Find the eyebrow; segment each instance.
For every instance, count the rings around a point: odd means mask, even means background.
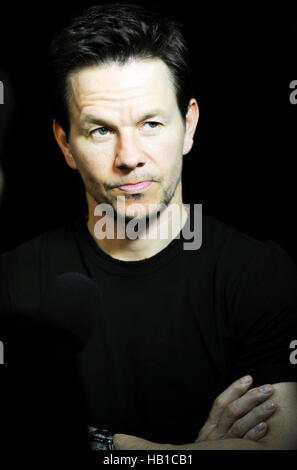
[[[104,125],[110,127],[114,127],[114,125],[107,120],[88,114],[83,116],[80,122],[83,124],[87,123],[100,125]],[[138,122],[141,122],[156,116],[161,116],[165,118],[165,114],[163,110],[159,109],[155,109],[145,114],[139,119],[138,118]]]

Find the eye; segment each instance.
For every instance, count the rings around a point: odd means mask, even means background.
[[[154,129],[158,127],[159,126],[161,126],[161,123],[153,121],[148,121],[144,123],[144,125],[148,124],[150,129]]]
[[[106,136],[107,134],[110,130],[109,128],[105,127],[101,127],[97,128],[90,132],[91,135],[93,135]],[[96,134],[97,131],[100,134]]]

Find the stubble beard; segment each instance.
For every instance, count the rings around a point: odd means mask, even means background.
[[[88,184],[85,183],[86,190],[96,202],[99,205],[103,203],[111,206],[113,210],[115,219],[124,224],[127,225],[132,219],[140,223],[144,223],[143,220],[145,220],[146,227],[148,228],[150,222],[152,222],[159,217],[164,210],[168,207],[174,196],[181,178],[182,173],[181,169],[176,179],[165,189],[163,189],[163,194],[159,203],[155,202],[152,203],[154,207],[153,209],[144,215],[139,216],[123,214],[117,210],[116,202],[114,198],[109,197],[108,194],[103,194],[98,192],[98,184],[94,181],[88,180]],[[132,200],[136,203],[145,197],[141,192],[136,194],[131,194],[123,196],[127,200]]]

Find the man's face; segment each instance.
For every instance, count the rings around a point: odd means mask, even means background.
[[[167,205],[171,202],[180,202],[181,190],[182,157],[184,152],[185,128],[177,103],[175,91],[170,76],[170,71],[164,62],[158,59],[134,61],[124,65],[112,64],[85,68],[71,74],[69,78],[69,88],[70,94],[69,103],[70,119],[69,156],[67,161],[70,166],[79,170],[86,189],[89,204],[109,203],[118,214],[128,220],[135,216],[134,207],[141,204],[141,214],[146,216],[156,213],[151,204],[161,207],[162,203]],[[117,196],[124,197],[125,206],[117,204]],[[151,182],[139,187],[128,185],[144,181]]]

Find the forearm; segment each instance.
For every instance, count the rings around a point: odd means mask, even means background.
[[[264,444],[260,442],[257,442],[246,439],[235,438],[233,439],[225,439],[196,442],[179,446],[168,445],[168,449],[181,450],[268,450],[268,447]]]
[[[268,450],[268,445],[263,442],[256,442],[246,439],[227,439],[203,441],[181,445],[163,444],[156,443],[137,437],[120,434],[116,434],[114,437],[115,446],[117,450],[194,450]]]

